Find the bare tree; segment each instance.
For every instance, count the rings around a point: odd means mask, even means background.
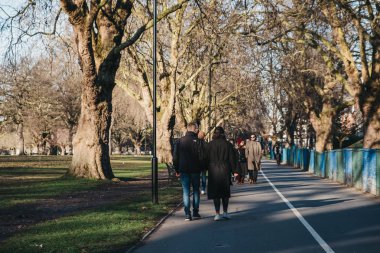
[[[137,101],[129,100],[128,102],[128,96],[123,89],[117,87],[114,91],[114,105],[111,134],[113,142],[116,146],[115,150],[122,153],[122,148],[126,146],[131,143],[132,144],[136,154],[141,154],[141,147],[144,141],[148,138],[151,133],[150,129],[148,121],[145,115],[144,110]]]
[[[158,46],[158,55],[159,63],[158,67],[159,75],[158,90],[159,94],[158,99],[158,112],[157,143],[158,157],[160,162],[171,162],[172,158],[171,145],[171,138],[175,121],[179,119],[176,116],[176,105],[178,105],[178,93],[182,86],[185,87],[200,73],[193,73],[196,71],[186,68],[189,64],[187,56],[190,50],[191,42],[189,38],[199,22],[197,6],[189,4],[184,4],[184,7],[161,24],[160,33],[166,36],[160,36]],[[152,81],[150,73],[152,69],[151,47],[150,48],[148,41],[152,39],[150,34],[145,34],[142,40],[144,43],[137,44],[127,49],[128,56],[125,60],[125,65],[118,80],[118,85],[121,87],[145,109],[146,116],[152,126],[153,121],[152,113],[153,109],[152,96]],[[167,4],[171,1],[164,1],[163,4]]]
[[[16,67],[12,64],[3,66],[1,71],[0,95],[1,101],[0,105],[2,120],[2,125],[8,124],[11,128],[15,128],[17,138],[16,143],[15,155],[24,155],[24,131],[26,118],[28,114],[28,109],[32,100],[31,93],[33,89],[33,85],[32,81],[33,77],[32,71],[33,65],[30,59],[24,57]]]
[[[267,29],[262,29],[258,32],[250,30],[259,44],[283,41],[290,41],[314,48],[322,58],[335,83],[340,83],[354,100],[363,115],[364,125],[364,148],[378,148],[380,144],[380,103],[379,99],[380,95],[380,41],[379,24],[378,20],[380,8],[378,1],[351,1],[339,0],[329,1],[325,0],[315,1],[280,1],[262,1],[262,6],[267,26]],[[272,34],[268,37],[268,32],[271,27]]]
[[[60,113],[59,117],[61,122],[60,126],[63,131],[67,130],[68,134],[68,137],[66,141],[61,140],[60,144],[62,156],[65,154],[66,146],[68,146],[68,153],[73,155],[73,138],[77,129],[81,107],[81,88],[79,84],[82,78],[82,74],[78,69],[74,59],[78,56],[67,50],[68,49],[66,45],[62,47],[53,49],[55,50],[53,57],[54,67],[52,75],[54,76],[54,88],[56,91],[56,110]],[[56,55],[60,55],[59,59]]]
[[[73,142],[74,154],[69,173],[75,176],[101,179],[114,178],[110,163],[108,148],[112,108],[112,91],[115,85],[115,78],[119,65],[122,51],[137,41],[143,33],[153,25],[152,19],[140,24],[131,34],[128,30],[129,20],[133,20],[135,12],[135,1],[119,0],[86,1],[82,0],[60,0],[59,14],[62,10],[68,17],[74,33],[79,59],[80,66],[83,73],[81,82],[82,92],[81,113],[77,131]],[[160,20],[183,6],[189,0],[180,0],[179,2],[162,9],[158,18]],[[23,17],[26,12],[32,13],[37,3],[32,0],[16,14]],[[53,32],[56,27],[56,17]],[[26,33],[31,34],[30,29]],[[12,17],[8,19],[13,21]]]

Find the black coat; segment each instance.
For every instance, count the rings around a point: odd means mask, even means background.
[[[201,173],[202,165],[200,160],[200,156],[203,151],[196,133],[192,132],[187,132],[185,136],[179,139],[176,143],[174,147],[173,158],[173,165],[176,172],[185,173]]]
[[[243,148],[241,148],[237,150],[238,154],[238,168],[237,173],[244,176],[248,174],[247,164],[247,160],[245,156],[245,149]]]
[[[199,148],[198,154],[199,152],[199,159],[202,172],[203,171],[205,171],[207,167],[207,156],[206,151],[208,143],[204,140],[199,140],[199,145],[198,150]]]
[[[232,145],[223,138],[219,138],[210,142],[207,146],[207,158],[208,180],[208,188],[207,193],[209,199],[219,198],[230,197],[231,173],[236,163],[236,157]]]

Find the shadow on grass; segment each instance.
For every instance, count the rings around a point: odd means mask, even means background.
[[[176,199],[174,195],[169,198],[167,203],[163,202],[162,209],[150,212],[149,217],[138,218],[143,212],[135,206],[141,203],[149,209],[150,197],[150,157],[139,157],[127,156],[112,157],[111,161],[115,174],[122,182],[107,181],[74,178],[65,174],[69,166],[71,157],[52,157],[43,156],[39,157],[0,157],[0,241],[6,245],[0,247],[0,252],[62,252],[62,248],[67,252],[95,252],[104,250],[109,251],[107,244],[113,249],[118,249],[118,239],[112,238],[119,235],[120,247],[124,247],[144,233],[146,229],[151,226],[153,221],[167,211],[167,204]],[[164,175],[167,168],[161,165],[159,170],[160,176]],[[66,238],[62,244],[58,238]],[[160,179],[161,186],[167,182]],[[83,235],[90,238],[84,242]],[[140,219],[147,219],[146,223]]]
[[[20,203],[26,202],[28,203],[72,192],[95,189],[94,188],[105,183],[98,180],[78,179],[74,179],[67,177],[63,177],[58,179],[45,180],[41,180],[28,182],[22,182],[3,184],[0,187],[0,194],[3,196],[0,200],[0,211],[7,208],[16,207],[15,204]]]
[[[131,195],[122,202],[115,203],[102,207],[84,211],[68,216],[45,222],[31,227],[25,231],[10,238],[0,247],[0,252],[62,252],[62,248],[66,252],[123,252],[127,247],[136,243],[146,231],[150,229],[156,222],[178,203],[181,195],[179,187],[173,188],[160,189],[160,205],[152,205],[150,191],[145,191]]]

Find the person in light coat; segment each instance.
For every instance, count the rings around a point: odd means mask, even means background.
[[[249,182],[252,184],[257,183],[258,172],[261,168],[261,164],[262,152],[261,144],[257,141],[257,138],[255,134],[252,134],[249,142],[247,142],[246,146],[245,155],[247,159],[247,163],[249,176]]]

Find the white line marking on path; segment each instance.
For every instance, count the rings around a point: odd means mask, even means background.
[[[282,194],[275,186],[266,176],[263,171],[262,169],[261,172],[263,176],[272,187],[274,190],[276,192],[292,211],[300,221],[310,233],[314,238],[327,253],[334,253],[334,252],[330,247],[320,236],[311,226],[303,217],[298,211]]]

